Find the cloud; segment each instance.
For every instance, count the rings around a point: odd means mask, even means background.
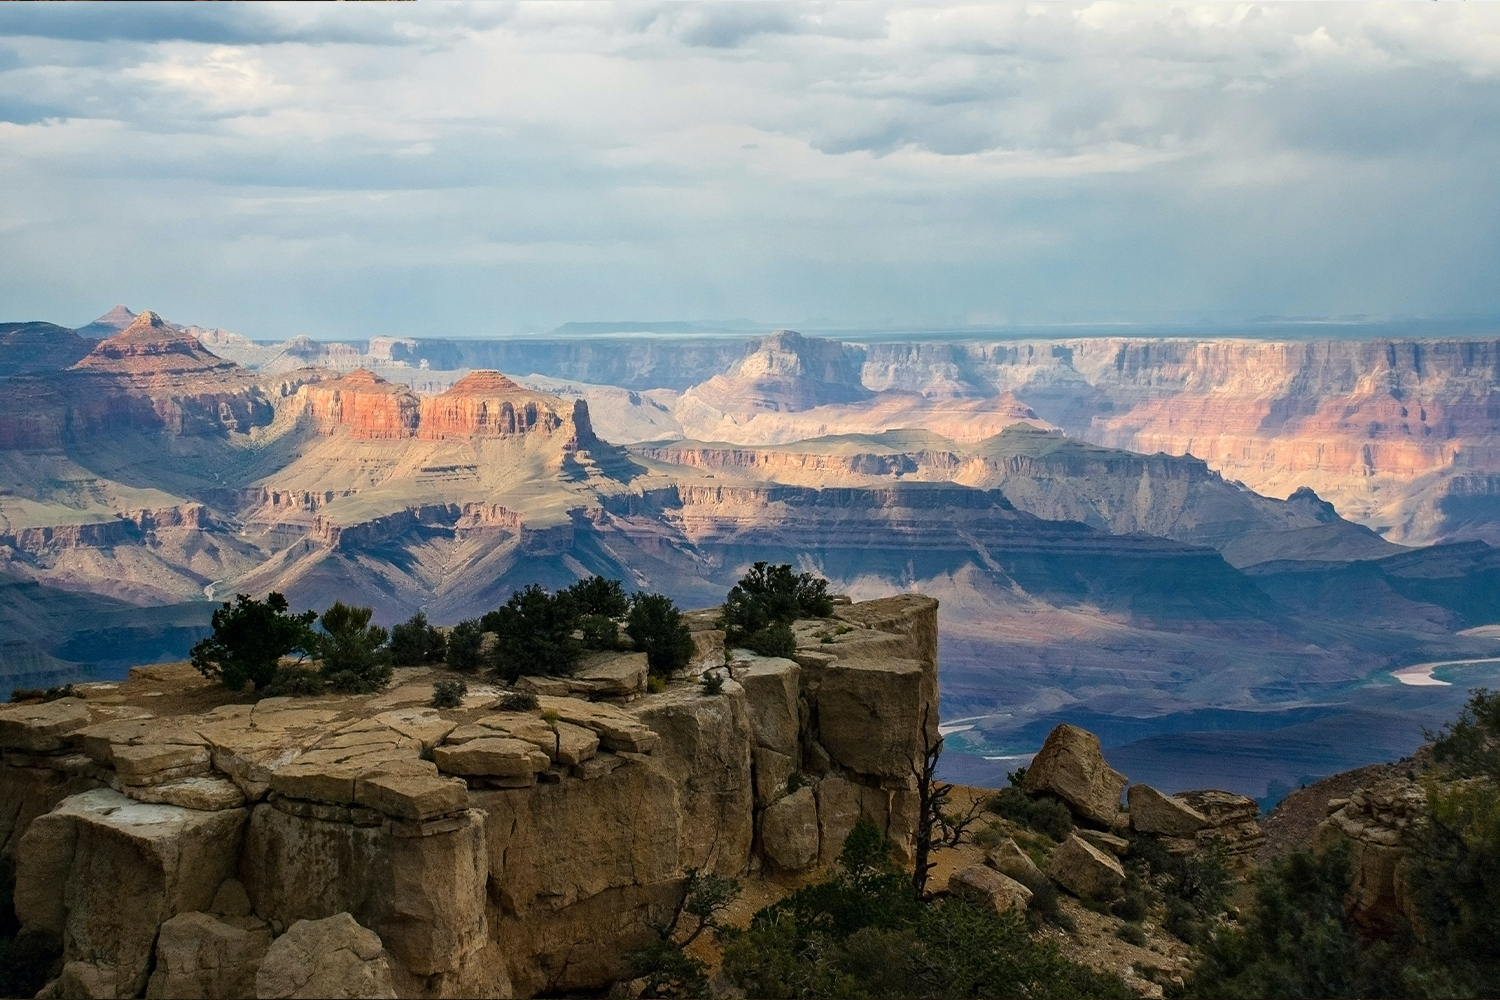
[[[16,248],[0,278],[0,296],[21,314],[81,322],[117,300],[251,333],[362,336],[421,327],[491,333],[592,318],[745,315],[791,324],[816,315],[856,325],[1003,316],[1017,322],[1226,320],[1266,314],[1500,314],[1500,200],[1490,179],[1500,146],[1500,9],[1489,5],[537,3],[426,3],[386,5],[0,5],[0,233]]]

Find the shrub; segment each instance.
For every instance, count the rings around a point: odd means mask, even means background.
[[[264,602],[252,599],[249,595],[238,594],[234,603],[225,602],[212,615],[212,634],[195,645],[191,650],[192,665],[207,678],[220,680],[230,690],[240,690],[248,681],[258,692],[270,683],[282,657],[295,652],[310,653],[315,642],[311,626],[318,616],[312,610],[296,615],[288,614],[288,602],[282,594],[271,591]]]
[[[284,666],[277,670],[269,683],[260,693],[268,697],[299,697],[323,694],[328,689],[324,676],[320,671],[309,667],[293,666]]]
[[[418,666],[444,662],[446,654],[446,640],[442,632],[430,625],[424,613],[419,611],[404,623],[394,626],[391,631],[390,650],[392,662],[398,666]]]
[[[1117,937],[1124,941],[1137,947],[1147,947],[1148,939],[1143,927],[1137,922],[1128,922],[1118,927],[1115,933]]]
[[[722,694],[725,681],[723,674],[718,672],[710,672],[703,675],[701,681],[702,694],[709,696],[717,696]]]
[[[785,791],[789,795],[794,793],[806,785],[806,779],[800,771],[793,771],[788,777],[785,783]]]
[[[614,619],[600,615],[585,615],[580,620],[582,643],[587,650],[615,650],[620,647],[619,634],[619,627]]]
[[[622,618],[627,612],[629,603],[624,592],[622,581],[607,579],[596,575],[580,581],[560,591],[558,596],[567,598],[579,616],[596,616],[611,619]]]
[[[566,675],[574,670],[583,645],[573,637],[578,617],[573,600],[566,590],[553,595],[534,583],[521,591],[514,592],[504,606],[485,615],[481,620],[482,630],[496,633],[496,644],[493,654],[491,668],[496,675],[509,683],[525,675]]]
[[[658,675],[649,675],[647,681],[647,688],[649,693],[654,694],[659,694],[666,690],[667,684],[666,679]]]
[[[725,934],[723,973],[746,995],[760,997],[1133,997],[1119,978],[1068,961],[1054,945],[1033,940],[1023,916],[951,897],[918,903],[911,891],[910,878],[891,861],[889,842],[863,818],[846,840],[837,873],[827,881],[806,887],[755,914],[746,931]]]
[[[461,679],[453,679],[434,682],[431,706],[438,709],[454,709],[462,706],[464,697],[467,693],[467,683]]]
[[[833,606],[827,591],[827,581],[807,573],[793,574],[790,564],[771,565],[765,562],[756,562],[751,569],[728,593],[723,610],[723,619],[729,644],[757,649],[746,641],[776,624],[787,625],[802,617],[825,617],[832,614]]]
[[[992,795],[986,804],[986,809],[1020,825],[1044,834],[1059,842],[1067,838],[1074,826],[1072,815],[1065,805],[1054,799],[1043,796],[1034,798],[1026,794],[1016,783]]]
[[[475,673],[482,665],[483,627],[478,619],[470,619],[459,622],[452,630],[447,641],[445,661],[448,668],[461,673]]]
[[[380,690],[389,682],[392,672],[388,652],[382,648],[388,637],[387,629],[370,624],[373,612],[371,608],[354,608],[337,601],[318,619],[323,632],[315,637],[315,647],[319,657],[324,678],[331,689],[344,693],[369,693]]]
[[[531,692],[519,691],[509,691],[499,698],[498,707],[504,711],[518,712],[536,710],[539,706],[539,701],[537,695]]]
[[[44,689],[13,688],[10,697],[11,702],[39,701],[48,702],[75,695],[75,690],[72,684]]]
[[[796,647],[795,636],[789,624],[777,622],[742,638],[735,644],[764,656],[791,658],[795,655]]]
[[[657,675],[666,675],[685,668],[691,659],[694,648],[690,632],[675,604],[664,595],[636,592],[630,599],[626,630],[637,651],[646,653],[650,672]]]

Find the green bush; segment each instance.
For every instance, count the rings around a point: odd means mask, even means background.
[[[433,684],[433,695],[431,701],[431,707],[439,709],[454,709],[462,706],[464,697],[467,693],[467,683],[461,679],[439,680]]]
[[[613,651],[620,648],[619,625],[614,619],[600,615],[585,615],[579,621],[582,645],[587,650]]]
[[[281,593],[270,592],[264,602],[252,599],[249,595],[238,594],[233,604],[225,602],[212,615],[212,634],[191,649],[191,664],[206,677],[219,680],[230,690],[239,690],[248,682],[259,692],[271,682],[282,657],[294,653],[312,654],[316,639],[311,627],[318,616],[312,610],[296,615],[288,614],[289,603]]]
[[[388,634],[385,628],[370,624],[373,613],[371,608],[354,608],[337,601],[318,619],[323,632],[315,635],[314,644],[328,688],[343,693],[370,693],[380,690],[389,682],[392,672],[388,651],[384,649]]]
[[[596,575],[579,581],[571,586],[560,591],[558,595],[570,602],[576,614],[583,616],[594,616],[617,620],[626,614],[629,606],[621,581],[608,579]]]
[[[999,791],[989,799],[985,808],[1017,824],[1044,834],[1056,841],[1061,842],[1069,836],[1074,827],[1072,814],[1061,802],[1046,796],[1033,797],[1028,795],[1016,784]]]
[[[483,616],[481,624],[484,631],[495,633],[497,638],[490,669],[501,679],[512,683],[522,676],[554,676],[571,674],[582,651],[582,643],[573,636],[579,616],[571,595],[565,590],[553,594],[535,584],[513,593],[504,606]]]
[[[753,651],[761,656],[790,658],[794,656],[796,651],[796,641],[794,632],[789,624],[778,622],[743,637],[734,645]]]
[[[723,609],[723,619],[728,644],[760,651],[758,647],[750,644],[751,639],[783,649],[787,648],[782,635],[762,636],[775,625],[788,625],[799,618],[824,617],[832,614],[833,604],[827,592],[827,581],[807,573],[793,574],[790,564],[771,565],[765,562],[756,562],[745,576],[728,593]],[[762,655],[791,655],[782,651]]]
[[[702,674],[701,683],[702,694],[709,696],[717,696],[722,694],[725,681],[724,675],[718,671]]]
[[[646,653],[650,673],[664,676],[685,668],[691,659],[694,648],[690,632],[675,604],[664,595],[637,592],[630,599],[626,629],[637,651]]]
[[[327,684],[323,674],[318,670],[308,667],[287,666],[277,669],[270,682],[261,692],[266,697],[299,697],[321,695],[327,690]]]
[[[498,704],[500,710],[513,712],[532,711],[539,708],[539,699],[535,693],[523,691],[510,691],[502,695]]]
[[[863,818],[845,842],[838,873],[830,880],[806,887],[757,913],[745,932],[725,932],[723,972],[746,996],[765,997],[1133,997],[1121,979],[1068,961],[1053,945],[1033,940],[1024,917],[950,897],[919,903],[912,896],[910,877],[891,862],[889,843]]]
[[[1124,941],[1137,947],[1147,947],[1148,939],[1143,927],[1137,922],[1128,922],[1121,925],[1115,932],[1117,937]]]
[[[446,640],[442,632],[429,624],[425,614],[419,611],[404,623],[394,626],[391,631],[390,644],[390,654],[393,663],[398,666],[418,666],[442,663],[446,657]]]
[[[483,628],[479,619],[469,619],[460,622],[452,629],[448,637],[445,658],[446,666],[451,670],[463,673],[475,673],[483,666],[482,646],[483,642]]]

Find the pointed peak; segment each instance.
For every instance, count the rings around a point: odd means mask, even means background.
[[[527,392],[520,385],[498,371],[490,370],[475,370],[452,385],[443,395],[450,396],[486,396],[507,395]]]
[[[100,326],[113,327],[117,329],[123,329],[129,326],[136,317],[135,313],[122,304],[118,304],[89,324],[93,326]]]
[[[185,333],[167,323],[157,314],[149,309],[136,315],[129,325],[109,339],[105,343],[126,344],[141,344],[180,340],[195,340]]]

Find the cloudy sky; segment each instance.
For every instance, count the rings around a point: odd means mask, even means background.
[[[442,3],[404,4],[264,5],[0,4],[0,320],[42,318],[77,326],[117,302],[256,336],[508,335],[577,320],[752,320],[800,327],[1239,322],[1261,316],[1500,317],[1500,4],[1324,4]]]

